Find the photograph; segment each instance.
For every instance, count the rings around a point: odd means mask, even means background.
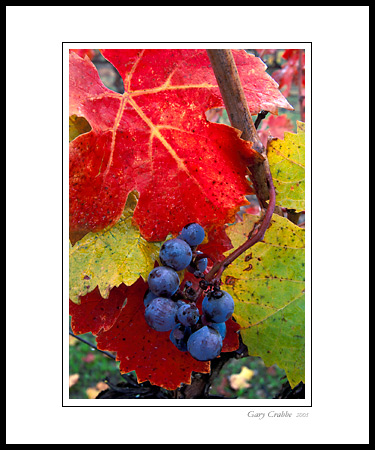
[[[69,363],[69,398],[76,399],[279,399],[305,399],[305,108],[305,91],[312,88],[305,83],[305,47],[311,56],[310,43],[295,43],[297,48],[208,48],[143,48],[71,49],[66,43],[63,50],[69,52]]]

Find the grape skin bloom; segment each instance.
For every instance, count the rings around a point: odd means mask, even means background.
[[[200,361],[206,361],[211,360],[215,358],[220,354],[222,347],[222,338],[219,332],[216,330],[207,326],[203,326],[203,327],[193,333],[189,338],[187,344],[188,351],[193,358]]]
[[[199,318],[199,311],[197,307],[193,305],[189,304],[183,304],[183,305],[179,307],[177,313],[177,317],[181,324],[185,325],[186,326],[190,326],[194,325],[198,322]]]
[[[222,295],[219,298],[215,297],[215,294],[210,294],[205,296],[202,303],[202,310],[203,312],[211,322],[219,323],[225,322],[230,318],[234,311],[234,302],[232,297],[228,293],[224,291],[220,291]]]
[[[179,236],[179,237],[185,241],[191,246],[196,246],[202,243],[204,239],[205,235],[205,233],[203,227],[197,223],[190,223],[183,228]]]
[[[204,272],[206,270],[208,263],[208,259],[206,258],[202,258],[196,262],[197,269],[202,272]]]
[[[169,331],[176,326],[176,322],[177,304],[170,299],[167,298],[157,297],[150,302],[145,311],[145,319],[149,326],[157,331]]]
[[[187,352],[187,341],[191,334],[192,334],[191,329],[190,327],[186,327],[179,323],[172,330],[170,334],[170,339],[173,344],[181,351],[183,352]]]
[[[225,340],[224,339],[226,335],[226,323],[224,322],[216,323],[212,322],[209,326],[213,328],[219,332],[223,340]]]
[[[177,290],[179,286],[180,282],[178,275],[174,270],[168,267],[161,266],[153,269],[150,273],[148,277],[148,281],[149,289],[156,295],[162,297],[169,297],[173,295]]]
[[[192,251],[190,246],[183,240],[177,238],[171,239],[164,242],[160,250],[159,254],[160,260],[164,266],[170,267],[176,271],[180,271],[186,268],[190,263],[192,259]]]
[[[145,294],[144,297],[144,306],[147,307],[152,300],[158,297],[151,291],[148,289]]]

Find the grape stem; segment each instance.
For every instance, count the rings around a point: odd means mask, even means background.
[[[236,66],[231,50],[227,49],[206,49],[210,61],[232,126],[242,131],[241,138],[250,141],[254,149],[262,156],[263,162],[256,164],[249,168],[253,184],[261,207],[266,211],[261,224],[258,228],[254,228],[247,241],[235,250],[222,261],[215,263],[205,278],[212,286],[220,286],[220,278],[226,267],[252,246],[263,239],[265,233],[269,225],[275,209],[275,191],[267,157],[266,151],[257,133],[256,127],[253,122]],[[266,111],[262,111],[262,115],[258,116],[257,126],[259,126],[260,120],[266,115]]]
[[[275,207],[275,190],[271,174],[268,170],[267,175],[266,173],[269,192],[269,201],[267,209],[261,224],[256,233],[252,233],[247,241],[246,241],[229,255],[222,261],[216,263],[205,277],[206,280],[214,284],[220,282],[220,279],[225,269],[237,258],[255,244],[263,239],[265,233],[269,226]]]
[[[97,346],[96,346],[88,341],[79,336],[75,335],[72,331],[69,330],[69,334],[73,337],[89,346],[93,349],[98,351],[115,360],[116,360],[116,356],[115,356],[112,354],[103,350],[98,349]]]

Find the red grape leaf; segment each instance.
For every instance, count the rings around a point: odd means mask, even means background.
[[[233,248],[233,246],[225,231],[227,226],[221,227],[216,227],[212,229],[207,232],[207,242],[202,243],[199,247],[199,251],[208,254],[212,259],[207,262],[211,266],[212,262],[220,261],[225,259],[224,253],[229,250]]]
[[[72,318],[71,324],[72,330],[76,335],[90,332],[96,335],[111,328],[116,321],[120,314],[126,298],[126,293],[129,288],[123,284],[118,287],[112,287],[109,298],[105,299],[100,295],[98,286],[92,291],[84,296],[80,296],[81,304],[79,305],[70,300],[69,303],[69,312]]]
[[[284,96],[289,96],[292,84],[293,83],[298,86],[299,82],[299,67],[300,49],[286,49],[282,56],[286,61],[281,68],[273,72],[273,76],[279,85],[279,87],[283,92]],[[306,52],[302,51],[301,56],[301,87],[305,87],[305,53]]]
[[[293,124],[286,114],[278,116],[270,116],[262,121],[262,125],[257,131],[260,138],[264,147],[268,147],[267,146],[268,137],[272,137],[282,139],[284,138],[284,132],[291,132],[295,129]]]
[[[74,52],[80,56],[82,58],[84,58],[85,54],[89,59],[92,59],[95,55],[96,54],[95,50],[91,49],[69,49],[69,52]]]
[[[125,94],[114,93],[103,85],[95,67],[88,58],[82,59],[73,52],[70,55],[70,113],[85,117],[92,128],[90,132],[80,135],[70,143],[70,230],[73,241],[89,231],[98,231],[115,224],[121,215],[129,192],[136,189],[141,195],[133,217],[146,240],[163,240],[168,233],[177,234],[186,223],[196,221],[207,229],[232,221],[240,206],[247,203],[244,196],[252,192],[246,179],[247,167],[260,157],[248,142],[239,139],[240,131],[226,125],[207,122],[205,115],[206,110],[223,106],[223,102],[205,50],[102,50],[102,54],[116,67],[124,82]],[[277,85],[265,71],[265,65],[260,59],[241,51],[233,51],[251,112],[255,114],[263,108],[276,114],[279,107],[292,109],[278,89]]]
[[[70,314],[72,318],[72,329],[75,334],[91,332],[96,336],[98,349],[116,352],[120,365],[120,372],[125,373],[135,370],[137,375],[138,382],[147,381],[170,390],[175,389],[182,383],[190,384],[192,371],[204,373],[210,373],[210,363],[197,361],[186,352],[179,351],[169,340],[169,332],[158,332],[150,328],[144,318],[144,310],[143,297],[148,285],[140,278],[136,283],[129,287],[122,284],[118,287],[112,288],[108,299],[101,298],[98,288],[82,297],[80,305],[70,302]],[[224,341],[222,351],[227,352],[237,349],[239,344],[238,331],[239,325],[230,319],[227,323],[227,335]]]
[[[231,317],[226,323],[226,329],[227,329],[225,338],[223,342],[222,352],[229,352],[237,350],[239,346],[239,338],[238,331],[240,327]]]
[[[140,278],[135,284],[130,287],[126,294],[127,302],[120,315],[114,324],[109,330],[100,333],[97,337],[97,344],[99,349],[117,353],[117,358],[120,362],[120,372],[125,373],[135,370],[139,383],[147,381],[170,390],[175,389],[182,383],[190,384],[191,372],[194,371],[208,373],[210,369],[210,363],[197,361],[186,352],[179,351],[172,343],[169,338],[169,332],[158,332],[149,327],[145,320],[143,298],[148,285]]]

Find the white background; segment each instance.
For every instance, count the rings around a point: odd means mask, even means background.
[[[6,317],[7,345],[6,350],[7,444],[31,444],[212,443],[316,443],[340,444],[368,443],[369,402],[368,393],[368,347],[369,181],[368,102],[369,94],[369,7],[326,7],[227,7],[148,7],[61,7],[7,7],[6,77],[6,226]],[[106,407],[62,407],[62,301],[62,278],[63,270],[62,245],[66,246],[67,217],[63,215],[62,136],[63,113],[62,102],[62,42],[181,42],[198,43],[207,42],[312,42],[312,251],[313,345],[312,408],[284,408],[293,414],[292,418],[267,418],[260,420],[248,417],[249,411],[268,412],[275,408],[223,407],[212,408]],[[295,418],[297,410],[309,413],[308,418]]]

